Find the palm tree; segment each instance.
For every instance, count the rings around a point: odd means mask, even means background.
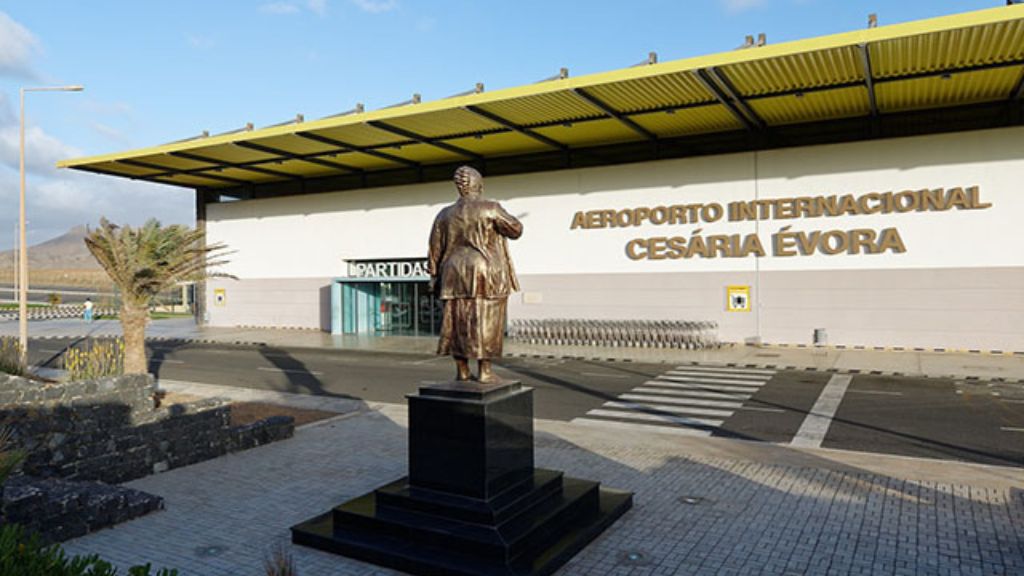
[[[120,313],[125,349],[125,374],[147,374],[144,339],[151,301],[161,292],[182,280],[194,280],[227,275],[211,272],[212,268],[225,264],[227,260],[223,259],[226,248],[223,244],[205,245],[205,232],[180,225],[162,226],[157,220],[151,219],[138,228],[116,226],[102,217],[99,228],[89,230],[84,241],[90,251],[121,292],[122,302]]]

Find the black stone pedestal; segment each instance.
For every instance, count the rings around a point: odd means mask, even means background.
[[[565,477],[561,472],[534,468],[533,447],[532,390],[514,382],[492,385],[456,382],[421,387],[418,394],[409,396],[409,476],[392,482],[292,528],[293,542],[417,574],[430,575],[550,575],[632,506],[632,493],[603,489],[598,482]]]

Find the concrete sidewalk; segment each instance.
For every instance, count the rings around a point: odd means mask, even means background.
[[[818,449],[806,449],[714,438],[692,438],[654,434],[638,437],[560,422],[537,420],[536,429],[537,464],[635,492],[635,507],[558,573],[565,575],[915,575],[1024,574],[1024,469],[1007,468]],[[289,526],[406,474],[406,407],[379,403],[299,429],[291,439],[131,482],[129,486],[165,497],[166,510],[66,543],[70,553],[99,553],[122,567],[144,562],[181,569],[183,576],[221,576],[262,573],[262,561],[279,545],[293,555],[300,576],[397,574],[372,565],[289,544]],[[230,392],[211,387],[190,392]],[[281,403],[306,400],[281,395]]]
[[[987,354],[956,352],[873,350],[860,349],[734,346],[708,350],[690,350],[569,346],[544,346],[506,341],[505,355],[570,356],[574,357],[672,363],[706,363],[782,369],[806,369],[827,371],[866,372],[914,376],[970,378],[1024,382],[1024,354]],[[152,339],[182,340],[229,344],[258,345],[323,349],[354,349],[393,352],[433,353],[437,339],[429,337],[333,335],[315,330],[197,327],[191,319],[171,319],[151,322],[147,329],[147,336]],[[114,320],[105,320],[88,323],[75,319],[31,322],[29,329],[31,338],[84,337],[115,336],[121,333],[120,323]],[[17,335],[17,322],[0,322],[0,337]]]

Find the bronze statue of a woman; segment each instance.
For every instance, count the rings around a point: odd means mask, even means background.
[[[436,217],[430,235],[428,265],[432,285],[444,304],[438,354],[453,355],[457,368],[457,380],[465,381],[474,379],[469,367],[469,358],[478,359],[478,380],[487,383],[499,381],[491,369],[491,359],[501,357],[508,296],[519,288],[508,250],[507,238],[518,239],[523,231],[521,222],[506,212],[499,203],[482,198],[483,178],[473,167],[463,166],[455,170],[454,181],[460,197],[456,202],[444,208]]]

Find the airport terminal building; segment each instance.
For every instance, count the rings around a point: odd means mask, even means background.
[[[195,189],[197,218],[211,242],[225,242],[234,252],[226,271],[238,278],[207,281],[204,318],[210,325],[300,327],[341,333],[430,335],[438,331],[441,305],[427,289],[425,262],[430,227],[437,212],[457,197],[450,177],[458,165],[471,164],[485,174],[485,193],[523,221],[524,235],[509,246],[523,289],[509,299],[509,319],[628,319],[713,321],[721,341],[810,344],[817,329],[830,344],[1024,351],[1024,6],[1018,5],[766,46],[576,77],[562,76],[539,83],[387,108],[200,138],[145,149],[62,162],[66,167]]]

